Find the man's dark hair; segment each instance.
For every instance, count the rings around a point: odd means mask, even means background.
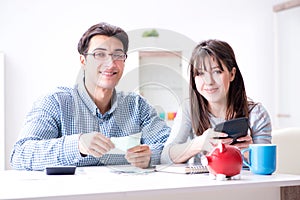
[[[78,51],[80,54],[84,54],[87,53],[89,45],[89,43],[92,37],[96,35],[105,35],[110,37],[114,37],[118,39],[122,42],[123,46],[124,53],[127,53],[128,49],[128,45],[129,41],[127,33],[122,29],[119,27],[103,22],[101,22],[90,27],[83,35],[80,40],[78,44]]]

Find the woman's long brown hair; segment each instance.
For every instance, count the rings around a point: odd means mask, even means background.
[[[236,61],[234,52],[230,45],[224,41],[216,40],[207,40],[200,43],[194,48],[190,61],[189,65],[190,71],[190,87],[189,89],[191,105],[190,103],[192,124],[193,130],[196,135],[202,135],[204,131],[211,127],[210,123],[209,116],[208,102],[197,90],[195,82],[195,77],[200,69],[205,68],[204,63],[212,57],[218,65],[222,71],[225,71],[223,67],[227,67],[228,71],[231,72],[233,68],[236,68],[235,79],[231,81],[227,97],[226,121],[227,120],[240,117],[249,117],[249,105],[254,105],[253,101],[248,101],[245,89],[243,78]]]

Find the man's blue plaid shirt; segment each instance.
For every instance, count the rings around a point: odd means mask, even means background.
[[[170,129],[163,120],[158,117],[154,108],[142,97],[134,93],[125,94],[121,92],[114,92],[111,104],[111,109],[102,115],[97,107],[86,91],[83,80],[73,88],[61,87],[48,95],[38,100],[33,106],[26,119],[25,124],[13,149],[11,157],[11,166],[15,169],[38,170],[44,170],[47,165],[65,165],[88,166],[129,164],[122,154],[106,154],[99,158],[91,156],[82,157],[78,148],[78,138],[81,133],[87,133],[96,131],[102,133],[108,137],[120,137],[142,132],[141,144],[148,144],[152,150],[151,164],[159,164],[160,160],[160,154],[169,135]]]

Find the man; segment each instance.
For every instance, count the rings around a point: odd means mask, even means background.
[[[11,166],[16,169],[41,170],[50,165],[68,165],[85,166],[130,164],[137,167],[146,168],[153,164],[159,164],[160,156],[163,146],[169,135],[170,129],[158,116],[154,108],[147,103],[145,99],[138,95],[133,93],[126,94],[116,91],[115,87],[122,76],[128,49],[128,34],[120,28],[106,23],[99,23],[89,28],[83,35],[78,44],[78,51],[80,55],[80,61],[83,72],[83,78],[78,81],[74,88],[60,87],[55,91],[40,99],[35,103],[27,118],[18,140],[14,146],[11,158]],[[127,150],[126,154],[112,154],[108,152],[116,147],[110,138],[128,136],[141,132],[141,144]]]

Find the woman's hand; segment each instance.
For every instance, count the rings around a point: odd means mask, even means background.
[[[237,139],[238,143],[232,145],[237,147],[241,150],[245,148],[248,148],[250,144],[252,144],[253,143],[252,138],[250,135],[246,135],[248,136],[241,137]],[[233,139],[231,138],[226,138],[224,139],[220,139],[223,144],[230,145],[233,141]]]
[[[225,144],[226,145],[230,145],[233,141],[233,139],[231,138],[225,138],[223,139],[219,139],[221,143]]]
[[[184,143],[180,144],[173,145],[170,149],[170,156],[171,160],[175,163],[183,163],[190,159],[192,157],[201,152],[205,153],[210,152],[217,145],[219,141],[218,137],[225,137],[229,136],[225,133],[219,132],[214,131],[213,129],[209,128],[200,136],[195,137],[194,139]]]
[[[250,144],[254,143],[253,142],[252,137],[250,135],[246,135],[248,136],[241,137],[236,140],[240,143],[237,143],[233,145],[237,147],[241,150],[245,148],[248,148]]]
[[[199,150],[196,151],[201,152],[199,151],[210,152],[220,141],[220,140],[224,143],[229,143],[231,139],[219,139],[219,137],[225,137],[229,136],[225,133],[221,132],[217,132],[210,128],[206,130],[202,135],[195,138],[192,144],[193,146],[190,148],[194,149],[194,148]]]

